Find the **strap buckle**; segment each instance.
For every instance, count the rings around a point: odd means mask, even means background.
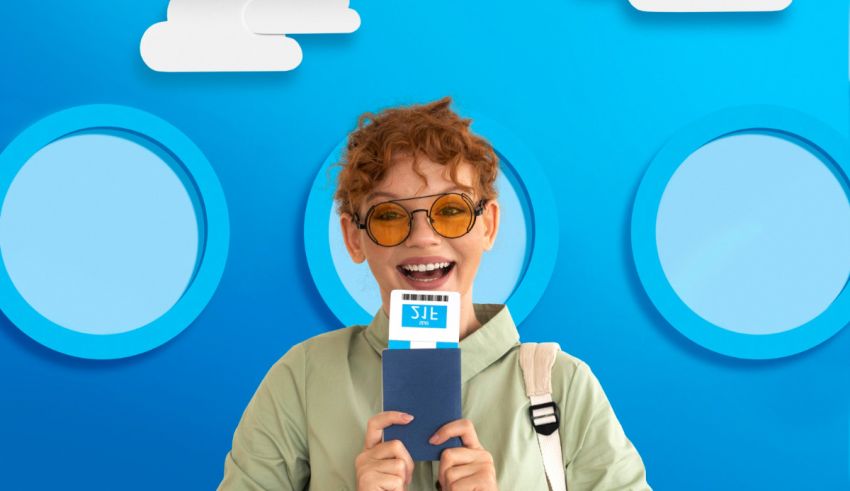
[[[529,406],[529,415],[533,426],[537,433],[545,435],[549,435],[556,431],[559,427],[560,419],[559,415],[560,413],[558,405],[553,401]],[[534,420],[539,419],[548,418],[554,415],[555,421],[553,422],[541,423],[539,424]],[[548,412],[535,416],[534,411],[544,408],[552,408],[552,412]]]

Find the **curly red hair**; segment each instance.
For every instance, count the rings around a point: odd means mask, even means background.
[[[448,166],[450,179],[461,188],[477,194],[479,199],[494,199],[498,196],[494,185],[498,172],[498,158],[491,144],[483,138],[472,133],[469,128],[472,120],[462,118],[449,107],[452,101],[449,96],[431,103],[386,109],[376,114],[368,112],[360,116],[357,128],[349,135],[347,147],[341,160],[337,165],[342,167],[337,178],[337,188],[334,195],[338,212],[353,214],[357,211],[365,198],[383,178],[397,156],[406,155],[414,157],[413,170],[425,181],[425,176],[418,168],[418,156],[425,155],[433,162]],[[477,179],[472,188],[457,181],[457,167],[462,161],[472,164]]]

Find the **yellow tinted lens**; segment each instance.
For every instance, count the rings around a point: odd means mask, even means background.
[[[374,239],[381,245],[396,245],[402,242],[408,234],[409,220],[407,211],[401,206],[395,203],[383,203],[376,206],[368,218],[368,229]]]
[[[472,210],[468,202],[463,199],[460,195],[452,194],[448,194],[443,196],[436,200],[431,209],[431,217],[434,229],[444,237],[453,238],[459,237],[467,233],[472,220],[473,215]]]

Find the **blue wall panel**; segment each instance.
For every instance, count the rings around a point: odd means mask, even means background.
[[[167,74],[150,71],[139,57],[138,43],[147,26],[165,19],[166,2],[59,2],[15,2],[4,7],[5,26],[0,31],[0,148],[41,117],[71,106],[94,103],[124,104],[150,112],[178,127],[202,149],[223,185],[230,216],[230,251],[221,283],[205,311],[182,334],[155,350],[125,359],[102,361],[73,358],[41,347],[0,315],[0,465],[4,489],[212,489],[218,482],[239,416],[265,372],[292,344],[340,325],[313,285],[303,250],[303,211],[316,171],[363,111],[452,95],[459,110],[484,115],[508,128],[532,150],[552,183],[560,224],[559,254],[550,285],[519,331],[524,341],[558,341],[564,349],[588,362],[600,379],[626,431],[645,460],[650,484],[657,489],[847,489],[850,484],[850,333],[845,329],[815,348],[791,357],[764,361],[736,359],[708,351],[684,337],[661,317],[643,290],[634,267],[629,237],[631,210],[637,187],[652,157],[679,128],[719,109],[746,104],[776,104],[806,112],[847,136],[850,111],[848,96],[848,5],[845,0],[796,1],[784,12],[733,14],[652,14],[635,11],[626,0],[566,0],[539,2],[351,2],[362,18],[362,28],[350,35],[295,35],[305,52],[301,67],[286,73]]]

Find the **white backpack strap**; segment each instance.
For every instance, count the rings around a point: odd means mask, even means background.
[[[555,491],[566,491],[566,483],[559,431],[560,411],[552,397],[551,378],[551,371],[554,364],[556,353],[560,351],[559,343],[537,343],[530,342],[521,344],[519,358],[527,394],[531,404],[529,411],[532,424],[536,432],[539,445],[542,454],[545,471],[550,490]]]

